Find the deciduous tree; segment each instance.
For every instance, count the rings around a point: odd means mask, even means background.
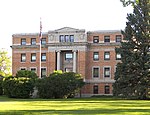
[[[6,50],[2,49],[0,51],[0,75],[3,76],[9,76],[11,73],[11,58],[12,57],[8,56],[8,52]]]

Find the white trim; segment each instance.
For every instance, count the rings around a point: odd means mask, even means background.
[[[15,51],[12,53],[39,53],[39,51],[32,51],[30,48],[30,50],[19,51]],[[49,51],[47,50],[42,50],[41,53],[47,53]]]
[[[87,51],[87,47],[85,46],[74,46],[69,45],[65,46],[49,46],[48,49],[49,52],[53,52],[59,50],[65,51],[66,50],[72,50],[83,51]]]
[[[16,45],[17,46],[22,44],[12,44],[14,47]]]
[[[94,79],[96,78],[88,80],[86,78],[85,82],[88,83],[114,83],[115,81],[116,80],[108,78],[106,79],[107,78],[103,79]]]

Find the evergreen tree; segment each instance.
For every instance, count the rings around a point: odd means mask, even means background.
[[[127,17],[128,21],[127,21],[125,30],[122,33],[124,37],[120,48],[116,48],[116,52],[120,53],[122,57],[121,61],[123,62],[117,64],[117,67],[115,75],[115,79],[116,81],[113,86],[114,88],[114,95],[118,96],[122,96],[126,98],[143,99],[145,99],[150,98],[150,1],[148,0],[138,0],[138,2],[134,3],[133,7],[134,9],[133,13],[129,14],[128,15]]]

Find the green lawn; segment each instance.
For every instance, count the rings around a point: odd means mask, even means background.
[[[60,115],[64,114],[75,115],[83,115],[81,114],[87,115],[91,114],[92,115],[108,115],[112,114],[119,115],[150,115],[150,101],[146,100],[122,100],[110,98],[88,98],[68,99],[12,99],[0,96],[0,115],[31,115],[29,114],[36,115]]]

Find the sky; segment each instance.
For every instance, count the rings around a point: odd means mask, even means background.
[[[131,6],[125,7],[123,7],[122,3],[118,0],[1,0],[0,3],[0,34],[1,36],[0,49],[4,48],[8,51],[11,56],[11,50],[10,46],[12,45],[12,34],[21,33],[36,33],[40,31],[40,16],[42,19],[42,30],[43,32],[47,32],[50,30],[54,30],[59,29],[65,27],[70,27],[78,29],[85,29],[86,31],[105,30],[120,30],[125,28],[126,22],[127,13],[132,13],[132,9],[133,10]]]

